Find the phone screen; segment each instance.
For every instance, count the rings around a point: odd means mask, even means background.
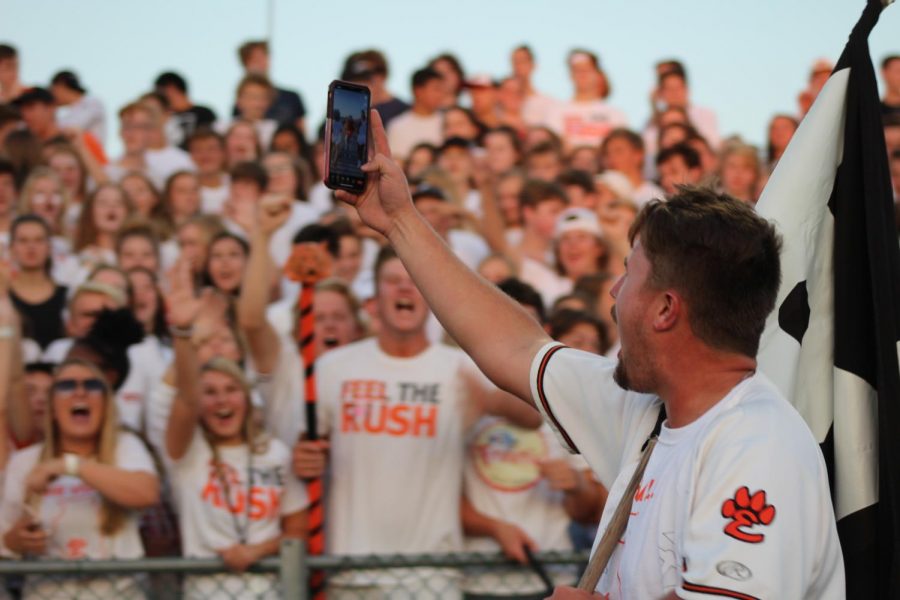
[[[329,92],[326,150],[327,170],[326,185],[333,189],[344,189],[352,191],[362,191],[365,185],[366,175],[360,167],[368,160],[368,138],[370,94],[368,88],[361,86],[337,81],[332,83]]]

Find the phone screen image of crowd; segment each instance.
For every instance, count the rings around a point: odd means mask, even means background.
[[[331,134],[330,170],[333,175],[365,178],[360,166],[366,162],[366,141],[368,133],[367,95],[359,91],[338,87],[334,91]]]

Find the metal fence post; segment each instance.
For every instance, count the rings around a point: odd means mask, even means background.
[[[301,540],[293,538],[286,538],[281,541],[279,557],[280,561],[279,574],[282,590],[283,598],[291,600],[308,600],[308,579],[309,571],[306,561],[306,550],[305,543]]]

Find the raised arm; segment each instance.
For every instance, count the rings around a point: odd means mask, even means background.
[[[13,365],[13,355],[21,352],[16,346],[19,342],[17,332],[17,322],[15,316],[15,311],[5,290],[0,295],[0,474],[4,471],[9,454],[8,429],[7,413],[12,391],[12,384],[10,377]]]
[[[250,234],[250,254],[243,278],[237,309],[238,324],[247,339],[256,370],[263,374],[270,374],[274,369],[278,359],[280,346],[277,334],[266,318],[266,310],[270,297],[269,293],[274,267],[269,251],[269,246],[272,235],[286,222],[291,212],[290,199],[281,197],[265,197],[259,204],[254,226]]]
[[[391,159],[386,135],[378,113],[372,110],[371,121],[374,144],[373,155],[363,169],[369,173],[367,188],[360,197],[338,191],[338,197],[356,207],[362,220],[368,225],[387,236],[430,306],[446,330],[496,385],[531,403],[530,378],[531,363],[538,350],[551,339],[518,304],[467,268],[452,252],[414,208],[405,177],[400,166]]]
[[[194,322],[203,302],[194,296],[191,281],[190,267],[187,260],[180,260],[175,269],[171,292],[167,297],[167,317],[173,333],[176,395],[169,416],[165,436],[166,452],[173,461],[183,457],[193,437],[199,415],[199,362],[191,337]]]

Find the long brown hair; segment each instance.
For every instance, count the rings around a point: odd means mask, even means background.
[[[79,359],[67,359],[54,370],[54,383],[58,380],[61,373],[69,366],[81,366],[91,371],[94,376],[105,382],[107,386],[104,392],[104,416],[96,444],[96,461],[102,464],[116,465],[116,451],[119,432],[119,421],[113,395],[104,375],[93,363]],[[110,536],[119,531],[127,520],[128,510],[103,497],[100,509],[100,528],[103,535]],[[61,456],[60,433],[51,406],[45,413],[44,430],[45,434],[40,459],[42,463]],[[36,508],[42,500],[41,496],[31,494],[28,499],[28,504]],[[54,392],[51,392],[50,400],[52,405]]]
[[[73,246],[75,251],[80,251],[95,243],[99,233],[94,219],[93,208],[97,197],[104,189],[111,188],[118,191],[126,208],[126,216],[124,221],[126,222],[134,215],[135,211],[134,206],[130,198],[121,186],[115,183],[108,182],[99,185],[88,197],[84,203],[79,219],[76,232]]]

